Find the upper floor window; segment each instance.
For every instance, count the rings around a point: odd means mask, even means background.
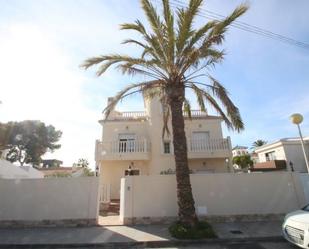
[[[276,159],[275,151],[270,151],[272,152],[265,153],[266,162],[267,161],[277,160]]]
[[[135,138],[136,138],[135,134],[119,134],[119,152],[121,153],[130,152],[134,152],[135,150]]]

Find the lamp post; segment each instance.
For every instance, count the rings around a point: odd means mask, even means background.
[[[300,123],[301,124],[303,120],[303,116],[301,114],[297,113],[293,114],[290,117],[292,123],[297,125],[301,141],[302,148],[307,169],[308,175],[309,173],[309,165],[306,153],[303,139],[300,127]]]

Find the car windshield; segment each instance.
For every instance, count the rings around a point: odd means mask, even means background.
[[[309,204],[305,206],[302,210],[309,212]]]

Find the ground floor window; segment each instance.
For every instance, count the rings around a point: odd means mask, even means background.
[[[126,170],[125,171],[125,176],[132,175],[140,175],[140,170],[138,169],[128,169]]]

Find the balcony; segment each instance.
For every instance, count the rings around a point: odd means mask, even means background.
[[[209,116],[207,115],[209,114],[205,111],[197,110],[191,110],[191,118],[201,118]],[[186,118],[188,118],[188,114],[185,112],[183,112],[183,116]]]
[[[269,161],[257,163],[253,165],[252,171],[269,171],[282,170],[286,170],[286,161],[284,160],[269,160]]]
[[[139,111],[121,112],[115,111],[111,113],[108,119],[109,120],[144,120],[148,118],[147,113],[144,111]],[[191,118],[203,118],[208,116],[208,113],[200,110],[191,110]],[[185,112],[183,112],[184,118],[188,118],[188,114]]]
[[[95,153],[96,161],[107,160],[149,160],[150,143],[145,139],[140,140],[116,141],[105,142],[96,141],[96,151]]]
[[[207,158],[229,158],[231,155],[231,147],[230,138],[228,137],[229,138],[211,139],[193,139],[189,138],[187,142],[188,142],[188,158],[190,159]]]
[[[147,117],[147,115],[145,111],[138,111],[122,112],[114,111],[114,113],[113,111],[108,119],[111,120],[139,120],[146,119]]]

